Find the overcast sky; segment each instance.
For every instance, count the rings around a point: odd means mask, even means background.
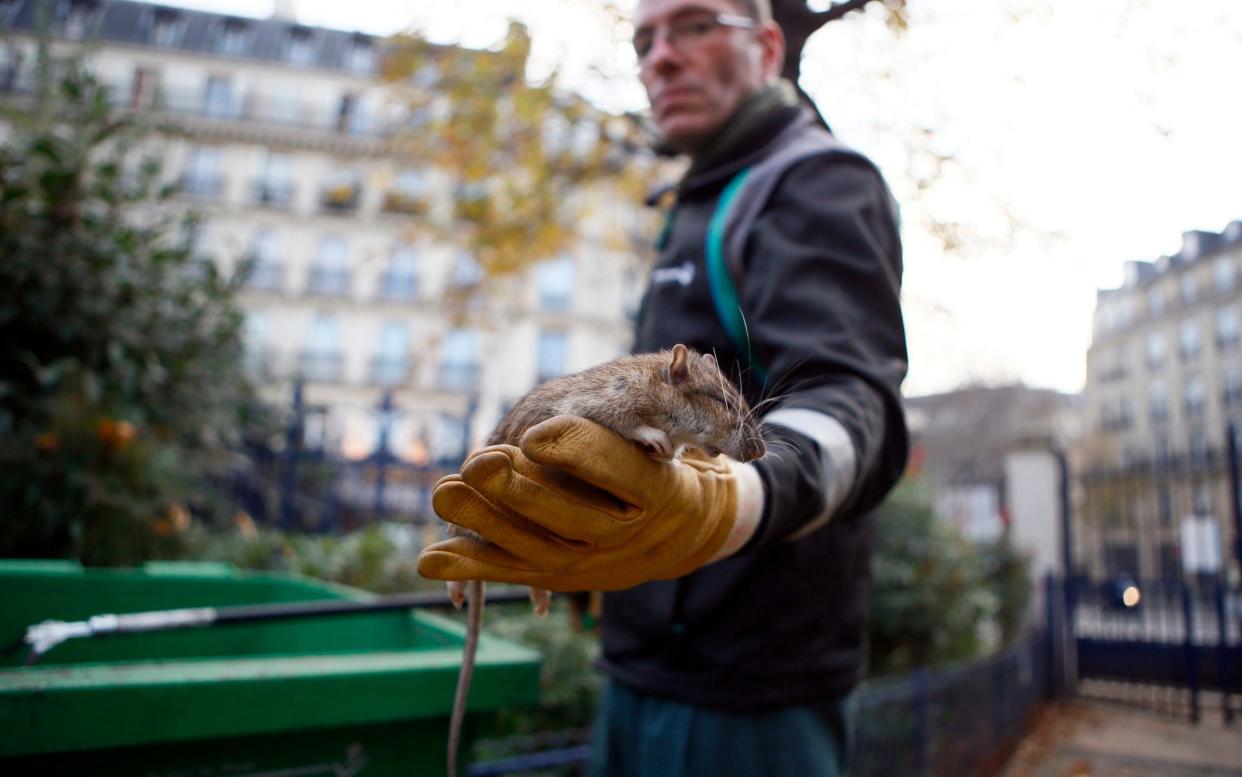
[[[1236,89],[1242,66],[1242,13],[1236,0],[993,0],[989,3],[909,0],[910,26],[905,35],[893,35],[879,6],[828,26],[814,36],[803,61],[803,82],[842,139],[877,159],[903,204],[906,265],[904,300],[912,356],[907,395],[946,390],[970,382],[1021,382],[1068,391],[1081,390],[1096,289],[1119,285],[1125,260],[1150,260],[1178,250],[1185,229],[1222,230],[1231,219],[1242,219],[1242,116]],[[589,0],[456,0],[440,3],[379,0],[296,0],[296,16],[304,23],[385,34],[416,28],[434,40],[486,47],[500,40],[510,15],[528,24],[534,37],[534,79],[558,66],[565,81],[607,107],[632,109],[643,105],[623,31],[607,28]],[[245,15],[267,15],[273,3],[253,0],[176,0],[171,4]],[[931,157],[912,148],[951,158],[929,195],[916,196],[911,182]],[[965,249],[947,253],[926,227],[929,218],[962,224]]]

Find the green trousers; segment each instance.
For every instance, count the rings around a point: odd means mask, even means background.
[[[605,688],[596,722],[590,776],[601,777],[845,777],[851,739],[847,698],[756,713],[737,713],[699,707],[648,695],[612,681]]]

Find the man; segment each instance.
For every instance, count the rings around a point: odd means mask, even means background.
[[[594,773],[602,775],[841,775],[849,755],[847,696],[862,674],[873,509],[901,474],[908,446],[898,390],[907,366],[899,298],[901,260],[894,206],[877,169],[816,126],[779,76],[784,43],[766,0],[638,0],[633,41],[655,120],[667,145],[690,156],[638,320],[635,352],[649,352],[681,343],[715,355],[754,405],[763,398],[769,454],[753,463],[691,457],[675,465],[654,462],[634,445],[584,420],[560,417],[533,428],[520,446],[483,449],[436,488],[435,507],[442,518],[478,531],[488,543],[459,538],[427,548],[419,570],[434,578],[504,580],[558,590],[604,590],[601,665],[609,679],[596,728]],[[720,304],[721,271],[708,268],[713,230],[729,221],[721,200],[735,195],[752,213],[736,241],[736,308],[745,335],[730,331],[730,306]],[[740,186],[744,171],[769,170],[769,192]],[[771,161],[793,146],[813,150],[773,175]]]

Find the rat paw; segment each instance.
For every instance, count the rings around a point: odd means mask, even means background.
[[[447,591],[454,608],[460,610],[464,604],[465,600],[467,585],[466,581],[446,581],[446,587]]]
[[[529,590],[529,596],[533,606],[534,612],[537,616],[542,617],[546,616],[550,608],[551,594],[549,590],[531,587]]]
[[[662,431],[649,426],[644,425],[636,428],[632,431],[630,437],[646,447],[651,455],[655,458],[667,461],[674,459],[674,446],[668,434]]]

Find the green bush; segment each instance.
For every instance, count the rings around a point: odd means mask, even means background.
[[[346,535],[311,535],[283,532],[272,529],[256,529],[244,518],[242,531],[222,532],[196,527],[185,533],[184,556],[198,560],[231,563],[243,569],[298,574],[364,589],[377,593],[394,593],[418,590],[441,590],[444,583],[422,579],[416,572],[417,555],[416,540],[405,527],[376,524]]]
[[[0,147],[0,354],[0,502],[4,507],[0,535],[0,556],[71,557],[92,564],[127,564],[174,555],[189,512],[208,515],[216,505],[211,480],[227,468],[245,427],[265,416],[242,372],[241,314],[233,299],[235,285],[192,252],[194,222],[166,203],[173,190],[163,184],[155,137],[138,117],[117,115],[108,105],[106,89],[72,60],[40,71],[64,73],[37,102],[6,112],[11,131]]]
[[[1025,564],[1013,551],[1006,537],[993,544],[979,545],[967,541],[953,526],[936,516],[916,482],[903,482],[880,508],[876,520],[869,622],[869,674],[874,676],[974,657],[1017,635],[1029,604],[1030,591]]]

